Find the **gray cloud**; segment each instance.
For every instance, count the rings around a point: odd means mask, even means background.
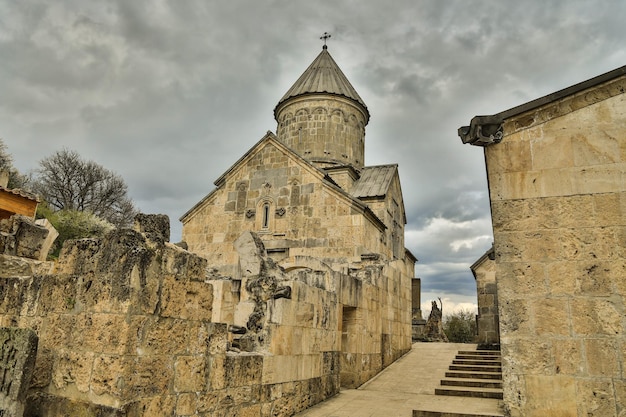
[[[461,145],[455,130],[476,115],[496,113],[623,65],[626,60],[623,2],[553,1],[423,1],[399,0],[387,5],[377,1],[301,3],[283,0],[218,2],[191,0],[183,2],[43,0],[0,4],[0,134],[22,172],[36,167],[38,160],[65,146],[121,174],[127,182],[132,196],[143,211],[170,214],[174,240],[181,234],[177,218],[211,190],[216,179],[269,130],[276,130],[272,112],[274,105],[320,51],[320,34],[331,31],[329,50],[367,104],[372,116],[366,135],[366,160],[367,164],[399,163],[407,215],[407,245],[420,260],[417,270],[426,290],[466,299],[473,294],[474,282],[468,268],[491,244],[487,187],[481,149]]]

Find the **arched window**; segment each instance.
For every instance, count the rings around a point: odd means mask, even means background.
[[[262,229],[268,229],[270,225],[270,203],[265,201],[262,207]]]
[[[273,232],[275,219],[274,218],[275,204],[271,198],[263,198],[257,202],[256,217],[256,228],[259,233],[269,233]]]

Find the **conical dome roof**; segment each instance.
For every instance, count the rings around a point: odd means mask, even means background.
[[[325,44],[321,52],[293,85],[279,101],[274,111],[275,115],[278,108],[286,101],[291,98],[303,95],[320,93],[340,95],[353,100],[363,107],[369,120],[369,113],[364,102],[353,87],[329,53]]]

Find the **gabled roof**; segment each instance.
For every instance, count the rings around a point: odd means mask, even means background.
[[[386,228],[384,222],[374,214],[374,213],[367,205],[344,190],[333,181],[331,177],[279,141],[271,131],[268,131],[264,137],[259,141],[213,183],[218,187],[213,190],[178,219],[183,221],[197,210],[219,190],[224,184],[229,176],[237,170],[247,160],[252,157],[269,142],[287,155],[296,160],[305,168],[319,176],[321,182],[337,193],[344,199],[350,202],[351,205],[358,210],[381,230]]]
[[[483,263],[488,259],[493,261],[494,259],[495,261],[495,252],[493,244],[490,249],[489,249],[476,261],[470,267],[470,268],[476,280],[476,269]]]
[[[373,166],[362,167],[360,179],[354,184],[351,192],[354,197],[359,198],[364,198],[383,197],[387,194],[389,187],[398,168],[398,164],[391,164],[387,165]]]
[[[369,120],[369,113],[364,102],[338,66],[328,51],[325,44],[322,51],[287,92],[279,101],[274,111],[275,115],[278,108],[281,104],[290,98],[308,94],[322,93],[339,95],[355,101],[361,105],[364,109],[368,120]]]

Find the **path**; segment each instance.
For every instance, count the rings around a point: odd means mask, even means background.
[[[491,399],[442,396],[435,396],[434,392],[445,372],[459,350],[475,350],[477,345],[446,343],[414,343],[411,351],[384,370],[375,377],[357,389],[346,389],[330,399],[323,402],[296,415],[298,417],[411,417],[413,409],[448,412],[462,412],[481,414],[498,413],[500,401]]]

